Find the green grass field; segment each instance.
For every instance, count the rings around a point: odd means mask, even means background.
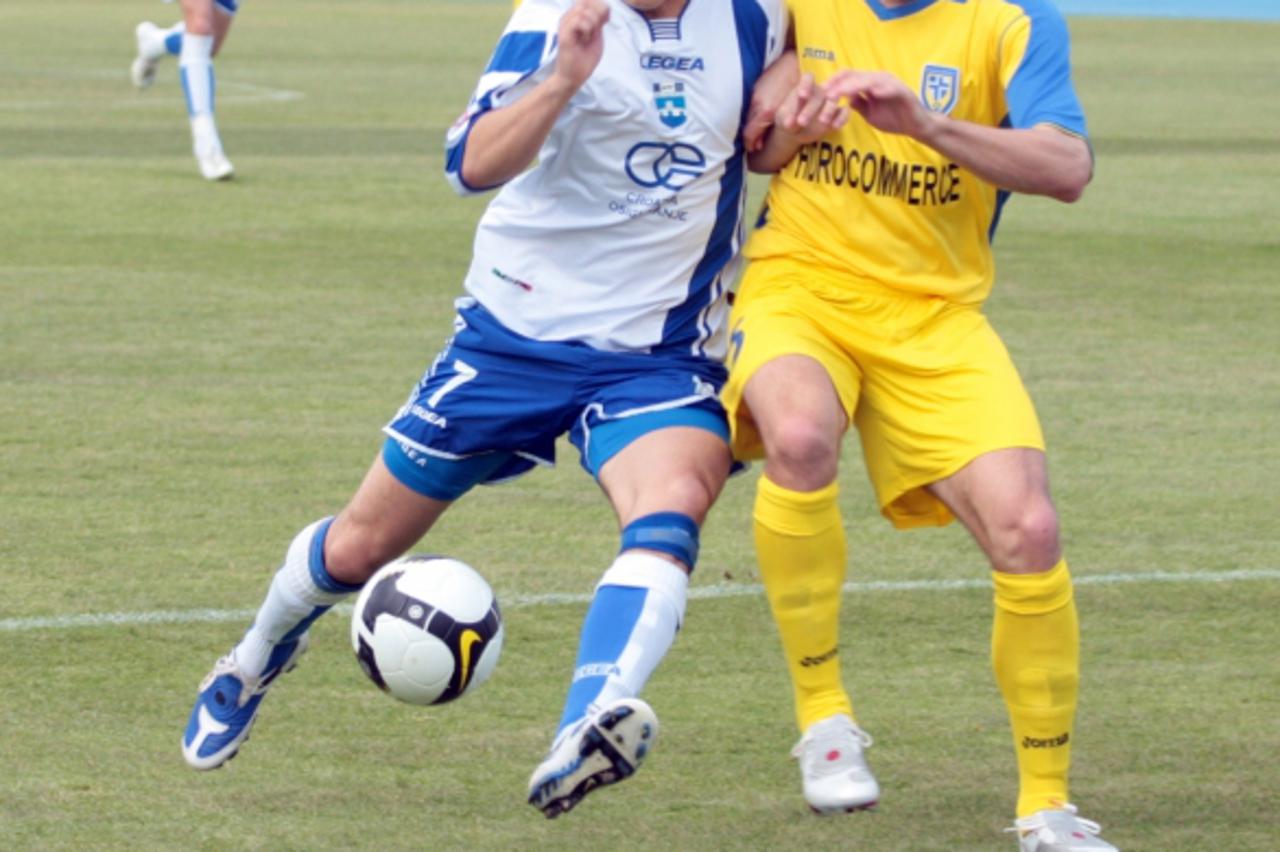
[[[443,130],[462,107],[502,23],[506,2],[247,2],[219,65],[219,123],[238,178],[213,186],[197,178],[173,63],[150,92],[134,93],[126,79],[136,21],[175,12],[157,3],[9,0],[0,5],[0,623],[0,849],[1006,849],[1016,783],[1004,712],[988,670],[989,597],[984,561],[960,529],[898,534],[877,516],[855,446],[841,474],[855,583],[920,581],[847,595],[842,654],[885,796],[876,814],[815,819],[800,798],[789,690],[749,544],[753,472],[732,482],[708,524],[685,632],[646,693],[663,719],[663,738],[642,774],[551,823],[523,804],[524,786],[557,720],[586,594],[617,546],[610,512],[567,450],[558,469],[471,495],[424,545],[479,566],[507,604],[508,645],[493,680],[461,703],[428,711],[396,705],[360,675],[340,616],[317,624],[313,651],[265,704],[253,738],[227,770],[200,775],[185,768],[177,744],[199,678],[240,635],[290,537],[306,522],[340,508],[380,444],[378,432],[444,339],[483,201],[453,197],[440,174]],[[1006,210],[998,243],[1001,276],[989,311],[1014,353],[1041,412],[1082,613],[1085,661],[1073,797],[1123,850],[1273,850],[1280,841],[1280,569],[1280,288],[1280,113],[1274,109],[1280,25],[1079,19],[1072,22],[1077,76],[1099,158],[1095,183],[1077,207],[1019,198]]]

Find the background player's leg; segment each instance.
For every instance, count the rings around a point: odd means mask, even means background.
[[[981,455],[959,472],[929,487],[969,529],[990,560],[994,572],[995,602],[992,653],[995,675],[1009,711],[1020,776],[1018,817],[1068,803],[1068,775],[1079,674],[1079,640],[1077,615],[1069,571],[1061,555],[1057,515],[1050,499],[1045,457],[1038,449],[1012,448]]]
[[[215,94],[216,86],[213,57],[229,29],[232,16],[211,0],[183,0],[185,27],[180,56],[180,77],[186,98],[193,140],[193,148],[202,176],[209,180],[225,180],[233,175],[233,167],[225,156],[215,121]]]

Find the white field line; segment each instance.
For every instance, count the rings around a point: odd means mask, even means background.
[[[255,614],[254,610],[193,609],[170,611],[100,613],[0,619],[0,633],[11,633],[96,627],[225,622],[249,622]],[[1073,581],[1080,586],[1152,583],[1171,584],[1193,584],[1280,580],[1280,569],[1256,569],[1185,573],[1160,571],[1076,576]],[[844,592],[849,594],[873,592],[930,592],[990,588],[990,580],[984,577],[968,579],[852,582],[844,584]],[[543,594],[511,594],[500,599],[503,609],[586,603],[592,597],[586,593],[547,593]],[[721,584],[690,588],[689,597],[695,599],[710,599],[755,596],[764,594],[760,584]],[[337,611],[350,613],[350,605],[340,605]]]
[[[134,91],[125,74],[118,71],[108,72],[84,72],[73,75],[80,78],[120,78],[122,95],[114,98],[50,98],[30,100],[16,100],[0,99],[0,111],[39,112],[58,110],[123,109],[167,109],[182,108],[182,102],[178,88],[169,93],[157,91],[141,92]],[[303,92],[220,78],[218,82],[217,99],[220,104],[226,103],[245,104],[294,101],[306,97]],[[59,76],[48,74],[41,76]]]

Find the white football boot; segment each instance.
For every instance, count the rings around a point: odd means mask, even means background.
[[[554,818],[572,809],[592,790],[624,780],[636,771],[655,742],[658,730],[658,719],[647,703],[637,698],[625,698],[616,701],[593,713],[566,729],[553,745],[548,756],[534,771],[529,782],[528,802],[549,818]]]
[[[231,179],[234,175],[234,168],[220,147],[212,147],[203,149],[197,148],[195,154],[201,174],[207,181],[223,181]]]
[[[236,169],[223,153],[223,147],[218,141],[215,133],[214,142],[198,141],[194,149],[196,156],[196,165],[200,166],[200,175],[207,180],[231,180],[236,174]]]
[[[1076,807],[1064,802],[1061,807],[1041,810],[1015,821],[1015,826],[1005,830],[1018,833],[1020,852],[1119,852],[1116,847],[1098,836],[1101,830],[1098,823],[1078,817]]]
[[[864,751],[873,744],[872,738],[854,723],[848,715],[840,714],[812,724],[792,751],[792,756],[800,761],[804,796],[812,811],[824,815],[872,808],[877,804],[880,794],[879,785],[866,764]]]
[[[154,83],[158,63],[165,54],[163,43],[163,31],[153,23],[148,21],[138,24],[134,31],[137,48],[137,54],[130,67],[130,74],[133,85],[139,89],[146,89]]]
[[[231,179],[234,174],[234,168],[223,152],[222,144],[212,114],[203,114],[192,117],[190,121],[193,141],[193,151],[203,178],[210,181],[221,181]]]

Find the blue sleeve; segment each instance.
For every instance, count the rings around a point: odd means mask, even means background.
[[[463,180],[461,170],[470,129],[483,114],[516,101],[530,86],[523,85],[554,60],[556,44],[556,30],[560,12],[555,3],[537,3],[527,0],[516,12],[493,52],[465,111],[451,127],[446,137],[445,164],[446,177],[457,193],[465,195],[485,191],[494,187],[472,187]]]
[[[745,125],[753,90],[763,71],[781,55],[785,47],[785,34],[788,21],[786,8],[780,0],[733,0],[732,6],[735,18],[736,30],[743,76],[742,111],[739,125]]]
[[[1071,79],[1069,34],[1065,20],[1055,7],[1046,0],[1012,0],[1024,11],[1030,22],[1022,59],[1006,87],[1010,124],[1016,128],[1026,128],[1042,123],[1049,123],[1082,136],[1087,135],[1085,118]]]

